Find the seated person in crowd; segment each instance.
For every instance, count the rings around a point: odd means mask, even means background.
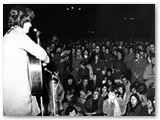
[[[74,77],[71,75],[70,74],[67,78],[67,79],[64,85],[65,95],[65,99],[64,97],[65,102],[64,106],[72,105],[76,103],[77,99],[77,95],[78,97],[77,92],[77,86],[74,80]]]
[[[104,100],[108,99],[108,86],[105,84],[102,85],[100,90],[102,99]]]
[[[87,66],[86,67],[87,63],[87,62],[83,60],[80,62],[80,66],[78,70],[78,85],[82,80],[83,76],[89,76],[89,70]]]
[[[116,87],[115,86],[111,86],[109,90],[108,97],[108,99],[104,100],[103,103],[103,113],[108,116],[121,116],[123,112],[124,108],[124,103],[119,99],[118,99],[117,95],[118,97],[118,91]]]
[[[145,84],[148,90],[147,93],[148,91],[149,96],[154,95],[155,89],[155,53],[153,53],[149,55],[148,58],[148,63],[146,67],[144,72],[143,77],[145,80]]]
[[[123,51],[121,50],[117,50],[117,59],[115,59],[113,63],[114,75],[115,80],[118,81],[121,79],[121,75],[126,72],[125,65],[123,57]]]
[[[126,116],[141,116],[142,114],[142,109],[143,111],[142,107],[143,108],[140,100],[138,94],[132,94],[130,97],[129,103],[128,103],[126,111]]]
[[[125,114],[126,109],[128,101],[126,98],[127,98],[126,90],[124,84],[119,84],[118,87],[118,93],[119,91],[118,97],[122,102],[124,105],[124,110],[122,111],[122,115]]]
[[[143,75],[147,64],[147,61],[141,53],[142,50],[139,50],[139,49],[135,51],[136,57],[136,59],[135,59],[131,68],[132,75],[131,80],[131,84],[132,84],[136,81],[141,82],[139,83],[144,83]]]
[[[68,106],[65,112],[65,115],[68,116],[78,116],[78,112],[76,108],[72,106]]]
[[[99,74],[94,74],[93,77],[93,79],[91,79],[89,85],[91,89],[92,92],[97,89],[100,89],[101,83],[100,79],[98,75]]]
[[[84,115],[91,116],[99,116],[103,115],[102,109],[103,105],[103,99],[101,97],[99,90],[95,90],[93,93],[93,96],[88,99],[82,106],[82,112]]]
[[[147,105],[147,95],[146,91],[147,93],[147,88],[145,84],[141,83],[140,83],[137,90],[137,94],[139,95],[139,98],[143,107]]]
[[[87,100],[89,96],[91,96],[92,93],[91,90],[89,83],[89,77],[88,76],[84,76],[82,80],[81,84],[79,84],[78,89],[78,95],[79,93],[78,97],[79,95],[78,101],[81,105],[82,104]]]
[[[65,93],[63,85],[61,84],[59,78],[60,80],[59,76],[59,72],[57,72],[56,74],[55,72],[55,76],[53,73],[52,77],[52,81],[51,79],[48,86],[49,88],[49,92],[48,90],[49,98],[48,109],[50,116],[54,115],[58,114],[56,115],[61,115],[61,114],[64,109],[62,103],[64,99],[64,95]]]
[[[155,105],[154,100],[155,102],[154,97],[150,96],[152,97],[148,97],[147,102],[147,109],[148,113],[147,111],[148,115],[149,116],[155,116]]]
[[[127,96],[130,92],[130,88],[131,84],[129,80],[128,80],[126,75],[123,75],[121,79],[121,83],[125,86],[126,94]]]

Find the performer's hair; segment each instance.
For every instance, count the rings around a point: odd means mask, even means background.
[[[28,22],[32,22],[31,21],[35,16],[34,12],[28,8],[21,6],[17,6],[13,8],[12,8],[10,12],[8,23],[9,28],[13,27],[18,26],[22,28],[23,28],[24,24],[24,23]]]

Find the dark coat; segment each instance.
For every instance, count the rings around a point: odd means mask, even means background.
[[[84,113],[88,112],[91,112],[92,102],[93,104],[93,98],[89,98],[82,106],[82,113],[86,114]],[[100,97],[98,100],[98,109],[94,112],[96,112],[96,115],[101,114],[102,114],[103,110],[103,99]]]
[[[143,109],[142,110],[142,106],[140,102],[138,102],[136,106],[132,107],[132,106],[130,101],[127,105],[126,116],[142,116],[142,113],[141,113]]]

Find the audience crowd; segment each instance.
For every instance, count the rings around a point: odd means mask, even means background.
[[[45,114],[47,116],[57,115],[58,116],[155,116],[155,44],[153,40],[149,39],[145,40],[141,38],[130,38],[126,40],[120,39],[105,39],[102,41],[95,39],[79,40],[62,42],[57,37],[53,37],[52,43],[47,46],[46,49],[47,52],[50,57],[50,63],[46,67],[50,72],[44,71],[44,78],[46,85],[50,84],[50,81],[55,81],[56,87],[51,89],[54,89],[55,91],[48,92],[48,90],[44,89],[45,99],[44,103],[46,107]],[[55,72],[58,73],[58,78],[53,77]],[[54,95],[56,96],[54,100],[52,99]]]

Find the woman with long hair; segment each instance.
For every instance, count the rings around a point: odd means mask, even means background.
[[[142,105],[140,100],[138,94],[133,94],[130,96],[130,100],[127,106],[126,115],[127,116],[141,116],[142,109]]]

